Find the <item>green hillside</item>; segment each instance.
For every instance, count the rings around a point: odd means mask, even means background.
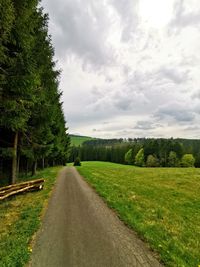
[[[82,145],[82,143],[86,141],[96,139],[91,137],[86,136],[72,135],[73,134],[69,135],[70,137],[72,147],[73,146],[78,146]]]

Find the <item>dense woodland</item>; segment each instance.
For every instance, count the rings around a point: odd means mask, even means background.
[[[71,147],[71,152],[69,160],[73,162],[77,156],[83,161],[88,161],[92,160],[99,161],[106,161],[124,164],[134,164],[139,166],[158,167],[187,167],[191,166],[200,167],[200,140],[180,139],[156,139],[136,138],[134,139],[129,139],[125,140],[121,139],[95,139],[84,142],[81,146],[76,147],[74,146]]]
[[[68,155],[69,138],[66,132],[65,122],[60,99],[61,93],[58,89],[59,70],[56,70],[54,59],[54,52],[48,32],[48,17],[38,5],[38,0],[0,0],[0,88],[0,184],[8,178],[8,182],[16,183],[18,173],[22,172],[35,174],[37,166],[43,168],[46,166],[65,163]]]

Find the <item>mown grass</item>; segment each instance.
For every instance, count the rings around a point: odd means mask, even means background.
[[[110,207],[116,210],[122,220],[132,228],[137,231],[140,236],[149,243],[151,247],[159,253],[161,259],[167,266],[196,267],[200,266],[200,169],[190,168],[142,168],[102,162],[82,162],[82,166],[77,168],[80,173],[96,190],[106,201]]]
[[[91,140],[95,139],[94,138],[85,136],[80,136],[70,135],[71,145],[74,146],[80,146],[84,143],[83,142]]]
[[[43,211],[44,213],[44,208],[46,205],[56,179],[57,174],[61,167],[56,167],[52,168],[49,168],[39,172],[33,177],[30,179],[44,178],[45,180],[44,189],[40,191],[25,193],[21,195],[15,196],[3,201],[0,201],[0,267],[20,267],[25,265],[29,260],[32,249],[32,242],[34,233],[36,232],[40,225],[41,217]]]

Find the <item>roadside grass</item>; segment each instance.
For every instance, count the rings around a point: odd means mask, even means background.
[[[119,216],[123,221],[137,232],[141,238],[145,240],[150,244],[151,248],[158,252],[162,261],[166,266],[197,267],[200,265],[200,169],[190,168],[142,168],[104,162],[82,162],[82,166],[77,168],[80,174],[93,186],[100,196],[104,198],[110,207],[116,210]]]
[[[40,191],[26,193],[12,197],[3,201],[0,201],[0,267],[20,267],[25,265],[29,260],[32,249],[32,243],[34,234],[38,229],[40,225],[40,220],[46,206],[54,184],[55,184],[57,174],[61,167],[55,167],[51,168],[48,168],[37,173],[32,179],[44,178],[45,180],[44,189]]]

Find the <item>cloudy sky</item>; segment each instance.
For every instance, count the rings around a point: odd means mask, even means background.
[[[49,29],[55,49],[55,57],[58,62],[58,67],[62,69],[62,73],[60,81],[60,88],[63,92],[63,107],[70,133],[106,138],[121,137],[172,137],[199,138],[200,134],[200,6],[200,0],[56,0],[43,0],[42,4],[45,10],[49,15]]]

